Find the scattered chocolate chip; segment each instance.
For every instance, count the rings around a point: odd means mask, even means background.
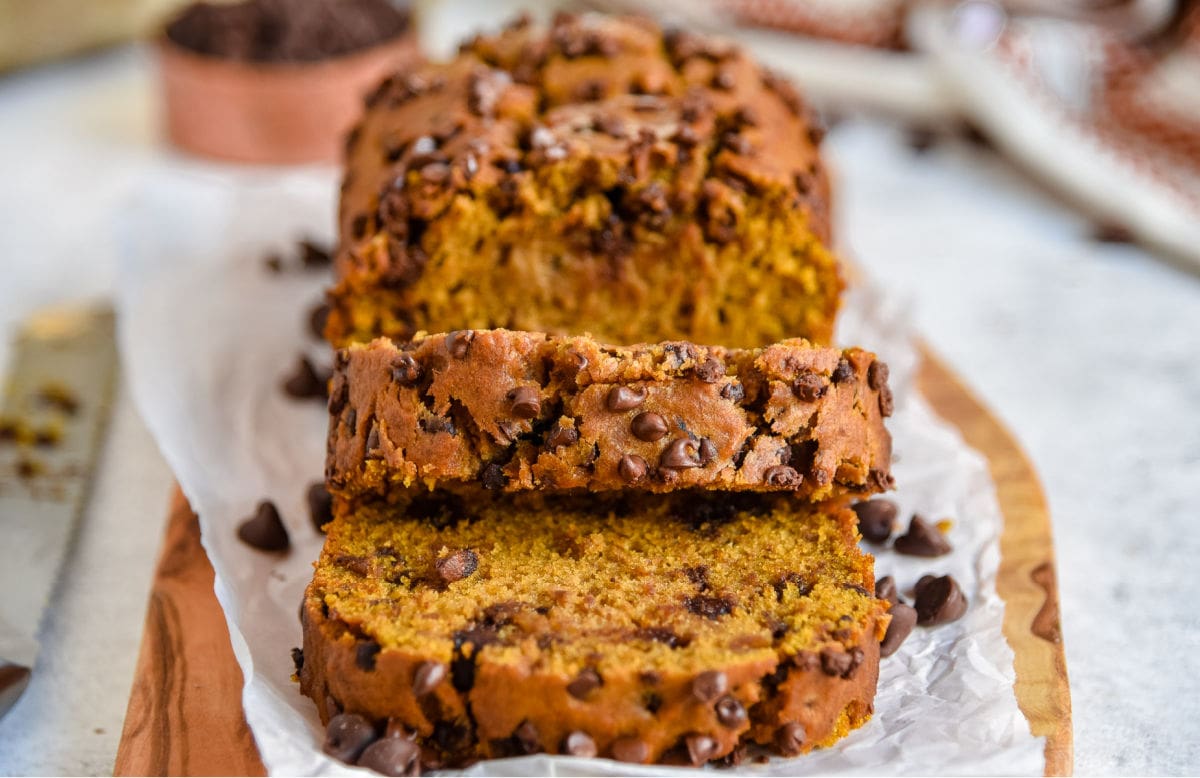
[[[327,407],[331,415],[335,416],[340,415],[348,402],[349,398],[349,389],[348,382],[343,374],[339,373],[334,375],[331,388]],[[347,425],[354,429],[355,425]]]
[[[302,671],[304,663],[304,654],[302,649],[294,646],[291,650],[291,656],[293,661],[296,675]]]
[[[376,666],[376,657],[381,652],[381,647],[376,641],[365,641],[358,644],[355,657],[356,665],[361,669],[365,671],[374,671]]]
[[[363,751],[357,762],[357,766],[369,769],[386,776],[417,776],[421,775],[420,750],[415,743],[403,736],[387,736],[374,742]]]
[[[937,576],[930,574],[925,574],[920,577],[913,587],[913,597],[919,596],[920,591],[928,584],[937,579]]]
[[[579,434],[574,428],[557,426],[548,434],[545,440],[546,447],[552,450],[567,446],[574,445],[579,439]]]
[[[648,442],[654,442],[665,436],[669,430],[666,420],[659,414],[651,412],[642,412],[633,418],[631,425],[632,434],[639,439]]]
[[[354,764],[367,747],[378,738],[374,727],[363,715],[342,713],[333,717],[329,722],[323,749],[325,753],[348,764]]]
[[[858,527],[863,538],[872,543],[881,544],[887,541],[891,536],[895,520],[898,514],[898,506],[893,501],[882,499],[873,499],[857,503],[852,508],[858,518]]]
[[[300,356],[294,373],[287,378],[284,384],[284,390],[290,396],[297,399],[310,399],[314,398],[325,399],[327,395],[329,374],[317,370],[306,356]]]
[[[892,489],[895,483],[894,477],[888,472],[879,469],[871,468],[868,474],[868,483],[873,485],[880,491],[886,491]]]
[[[892,416],[894,409],[894,396],[889,386],[885,385],[879,390],[879,406],[881,415],[886,418]]]
[[[513,735],[514,740],[524,754],[533,754],[542,751],[540,732],[531,720],[526,719],[518,726]]]
[[[422,367],[411,354],[403,353],[398,356],[393,360],[391,368],[393,380],[403,385],[410,385],[416,382],[422,374]]]
[[[827,675],[841,677],[850,671],[852,666],[852,658],[850,654],[839,649],[831,648],[824,648],[820,653],[820,662],[822,671]]]
[[[659,467],[670,469],[683,469],[701,467],[702,463],[699,454],[697,442],[687,437],[673,439],[668,445],[660,458]]]
[[[715,755],[718,749],[718,743],[710,736],[699,734],[694,734],[686,737],[685,744],[689,759],[693,766],[701,766],[711,760]]]
[[[826,389],[826,384],[820,376],[814,373],[809,372],[799,375],[793,385],[793,392],[798,399],[805,402],[813,402],[820,398],[824,393]]]
[[[793,488],[797,487],[802,483],[803,477],[793,468],[786,465],[776,465],[768,468],[763,472],[763,481],[769,485]]]
[[[606,396],[606,404],[609,410],[616,412],[630,410],[639,406],[644,402],[647,396],[647,388],[642,386],[635,389],[627,386],[613,386]]]
[[[419,698],[431,693],[439,686],[446,676],[446,668],[444,664],[432,661],[424,661],[419,664],[414,673],[412,688],[413,694]]]
[[[247,544],[259,550],[274,552],[286,551],[290,544],[289,537],[276,506],[270,501],[264,500],[258,504],[254,516],[242,522],[238,530],[238,537]]]
[[[460,330],[449,333],[446,337],[446,347],[451,356],[459,359],[466,357],[470,346],[475,336],[474,331],[464,330]]]
[[[889,377],[889,369],[886,363],[878,360],[873,361],[868,369],[867,378],[869,387],[874,390],[878,390],[885,385]]]
[[[725,597],[702,595],[686,597],[684,603],[688,610],[694,614],[713,620],[731,613],[735,605],[733,601]]]
[[[723,364],[715,358],[710,357],[696,366],[693,371],[696,377],[700,380],[706,383],[715,383],[725,375],[725,369]]]
[[[718,453],[715,446],[709,438],[701,438],[699,443],[698,454],[701,467],[706,466],[715,459]]]
[[[584,732],[580,731],[572,731],[564,739],[562,746],[563,752],[571,756],[587,758],[594,758],[597,754],[597,747],[593,738]]]
[[[722,387],[720,393],[722,397],[735,403],[739,403],[744,399],[745,393],[744,386],[740,383],[736,382],[732,382]]]
[[[307,269],[319,269],[327,267],[331,264],[332,258],[331,251],[311,240],[306,239],[299,242],[302,265]]]
[[[307,499],[311,518],[313,525],[318,531],[322,531],[323,526],[332,520],[332,498],[323,482],[313,482],[307,490]]]
[[[923,557],[937,557],[950,553],[952,549],[951,545],[935,527],[927,522],[919,515],[913,515],[906,533],[896,538],[893,544],[893,549],[902,554]]]
[[[838,364],[831,375],[831,381],[835,384],[842,383],[853,378],[854,374],[854,370],[849,360],[843,357],[839,360]]]
[[[917,622],[924,626],[932,626],[955,621],[966,612],[968,604],[964,594],[956,581],[951,576],[947,575],[930,580],[918,590],[914,606],[917,613]]]
[[[447,584],[453,583],[464,579],[472,575],[478,569],[478,556],[472,549],[459,549],[448,556],[438,560],[435,565],[438,576]]]
[[[510,404],[510,411],[514,417],[522,419],[532,419],[538,416],[541,409],[539,393],[536,388],[529,386],[523,386],[512,389],[507,393],[506,398]]]
[[[889,602],[894,607],[897,603],[901,602],[893,576],[886,576],[876,581],[875,592],[875,598]]]
[[[309,328],[312,335],[319,339],[323,339],[326,325],[330,311],[329,305],[325,303],[321,303],[312,309],[309,316]]]
[[[638,455],[634,454],[625,454],[618,463],[617,470],[622,479],[629,483],[634,483],[642,479],[648,472],[649,466],[645,459]]]
[[[880,657],[888,657],[895,653],[912,631],[918,619],[916,608],[894,600],[890,610],[892,618],[880,646]]]
[[[726,696],[717,702],[715,709],[718,721],[727,728],[734,729],[741,727],[747,720],[747,713],[743,704],[733,696]]]
[[[774,739],[775,746],[782,755],[791,757],[799,755],[802,751],[806,738],[805,728],[797,722],[788,722],[779,728],[776,733]]]
[[[1103,222],[1096,225],[1091,234],[1092,240],[1102,243],[1125,244],[1134,242],[1135,237],[1132,231],[1123,225],[1113,222]]]
[[[634,736],[625,736],[616,739],[611,746],[612,757],[618,761],[632,763],[645,763],[650,754],[650,748],[646,742]]]
[[[693,697],[702,702],[707,703],[716,699],[727,691],[728,679],[724,672],[715,670],[702,672],[692,682],[691,689]]]
[[[507,477],[504,473],[502,467],[496,463],[490,463],[485,466],[481,472],[480,478],[483,488],[490,490],[498,490],[503,488],[507,482]]]
[[[593,668],[584,668],[567,686],[567,691],[571,696],[581,700],[585,699],[589,694],[602,685],[602,680],[599,674]]]

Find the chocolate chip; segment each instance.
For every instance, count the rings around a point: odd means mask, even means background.
[[[718,453],[715,446],[709,438],[701,438],[699,443],[698,452],[700,464],[702,467],[707,465],[715,459]]]
[[[920,577],[913,587],[913,597],[919,596],[921,590],[928,584],[937,579],[937,576],[930,574],[925,574]]]
[[[901,602],[895,582],[892,576],[886,576],[876,581],[875,592],[875,598],[889,602],[894,607],[897,603]]]
[[[489,463],[481,471],[480,479],[483,487],[489,490],[498,490],[503,488],[508,480],[501,466],[496,463]]]
[[[1113,222],[1102,222],[1095,225],[1091,236],[1093,240],[1102,243],[1119,243],[1123,244],[1132,243],[1135,237],[1132,231],[1123,225]]]
[[[533,754],[542,751],[540,732],[531,720],[526,719],[518,726],[513,735],[514,740],[524,754]]]
[[[247,544],[262,551],[277,552],[286,551],[290,544],[289,537],[276,506],[270,501],[264,500],[258,504],[254,516],[242,522],[238,530],[238,537]]]
[[[567,427],[557,426],[548,434],[545,440],[546,447],[552,450],[567,446],[574,445],[579,439],[579,434],[573,427]]]
[[[280,274],[283,270],[283,259],[277,254],[271,254],[264,259],[264,264],[268,271],[274,274]]]
[[[645,459],[638,455],[634,454],[626,454],[620,460],[617,467],[618,473],[622,479],[629,483],[634,483],[642,479],[648,472],[649,466]]]
[[[721,671],[710,670],[700,673],[692,682],[691,689],[693,697],[704,703],[711,702],[725,693],[728,686],[728,679],[725,673]]]
[[[763,474],[763,480],[767,485],[794,488],[799,486],[804,478],[792,467],[785,465],[776,465],[766,469]]]
[[[307,357],[301,356],[298,361],[296,369],[286,380],[284,384],[284,390],[290,396],[297,399],[307,399],[318,398],[323,399],[327,396],[329,373],[322,371],[318,371]]]
[[[446,668],[444,664],[432,661],[424,661],[419,664],[414,672],[412,687],[413,694],[419,698],[432,693],[442,682],[446,676]]]
[[[878,360],[873,361],[868,369],[867,378],[869,387],[874,390],[878,390],[885,385],[889,377],[889,369],[886,363]]]
[[[301,257],[302,265],[307,269],[321,269],[329,266],[332,260],[332,256],[330,250],[310,240],[302,240],[299,244],[301,252]]]
[[[966,612],[968,603],[958,584],[950,575],[934,578],[919,589],[914,606],[917,613],[917,623],[926,626],[932,626],[955,621]]]
[[[381,652],[381,647],[376,641],[365,641],[358,644],[356,650],[355,661],[357,666],[364,671],[374,671],[376,666],[376,657]]]
[[[880,646],[880,657],[888,657],[895,653],[912,631],[918,619],[917,610],[911,606],[894,600],[890,610],[892,618]]]
[[[906,533],[896,538],[893,545],[894,550],[902,554],[923,557],[937,557],[952,552],[952,547],[936,527],[928,523],[920,516],[914,514]]]
[[[888,472],[878,469],[872,468],[868,474],[868,483],[873,485],[880,491],[886,491],[893,488],[895,482],[893,476]]]
[[[709,357],[703,362],[697,365],[693,371],[697,378],[706,383],[715,383],[725,375],[725,369],[723,364],[715,358]]]
[[[618,761],[632,763],[645,763],[650,755],[649,745],[644,741],[634,736],[624,736],[616,739],[611,746],[612,757]]]
[[[774,743],[780,754],[790,757],[801,754],[806,740],[806,733],[804,727],[797,722],[788,722],[777,730],[774,739]]]
[[[386,776],[419,776],[421,772],[419,746],[404,736],[388,736],[380,739],[368,746],[362,753],[357,762],[357,766],[369,769]]]
[[[438,560],[435,565],[438,576],[447,584],[462,580],[472,575],[478,569],[478,556],[472,549],[459,549],[448,556]]]
[[[732,612],[735,603],[727,597],[698,595],[685,598],[684,604],[690,612],[711,620],[715,620]]]
[[[718,743],[710,736],[699,734],[694,734],[686,737],[685,744],[689,759],[693,766],[699,766],[705,764],[714,757],[718,749]]]
[[[879,390],[879,406],[881,415],[886,418],[891,416],[894,411],[894,396],[889,386],[885,385]]]
[[[613,386],[606,396],[606,404],[609,410],[616,412],[630,410],[639,406],[644,402],[647,396],[647,389],[643,386],[635,388],[624,386]]]
[[[722,397],[735,403],[739,403],[744,399],[745,393],[744,386],[740,383],[736,382],[732,382],[722,387],[720,393]]]
[[[853,378],[854,374],[854,370],[849,360],[843,357],[839,361],[831,376],[831,381],[835,384],[839,384],[844,382]]]
[[[599,674],[593,668],[584,668],[567,686],[567,691],[571,696],[581,700],[586,698],[589,694],[602,685],[602,680]]]
[[[304,663],[304,657],[303,650],[297,647],[291,648],[291,656],[293,661],[296,675],[302,671]]]
[[[820,376],[814,373],[809,372],[799,375],[793,385],[793,392],[797,398],[805,402],[813,402],[820,398],[824,393],[826,389],[826,384]]]
[[[322,531],[323,526],[332,520],[332,498],[323,482],[313,482],[307,490],[307,500],[309,507],[310,515],[313,525],[318,531]]]
[[[331,415],[335,416],[340,415],[348,402],[349,398],[349,391],[348,382],[343,373],[334,374],[327,407]]]
[[[348,764],[354,764],[366,748],[378,738],[374,727],[363,715],[342,713],[333,717],[329,722],[323,749],[325,753]]]
[[[747,713],[743,704],[733,696],[726,696],[717,702],[715,709],[718,721],[727,728],[734,729],[741,727],[747,720]]]
[[[822,671],[827,675],[832,676],[843,676],[851,670],[852,664],[852,658],[850,654],[839,649],[831,648],[824,648],[820,653],[820,662]]]
[[[423,371],[421,366],[411,354],[403,353],[398,356],[393,360],[391,369],[393,380],[402,385],[410,385],[416,382],[421,376]]]
[[[642,412],[633,418],[631,425],[632,434],[639,439],[648,442],[654,442],[665,436],[669,430],[666,420],[659,414],[651,412]]]
[[[587,758],[594,758],[597,754],[597,747],[593,738],[584,732],[580,731],[571,731],[564,739],[562,746],[563,752],[571,756]]]
[[[447,350],[452,357],[461,359],[467,356],[470,346],[474,339],[475,335],[474,331],[466,330],[460,330],[449,333],[446,337],[445,341]]]
[[[309,317],[309,325],[310,331],[318,340],[324,337],[325,328],[330,311],[329,304],[321,303],[311,310]]]
[[[529,386],[523,386],[512,389],[507,393],[506,398],[510,404],[510,409],[513,416],[522,419],[532,419],[538,416],[541,409],[539,393],[536,388]]]
[[[863,538],[872,543],[881,544],[887,541],[891,536],[894,523],[898,513],[898,506],[893,501],[882,499],[874,499],[856,503],[852,508],[858,518],[858,527]]]
[[[699,454],[697,442],[688,437],[681,437],[673,440],[668,444],[660,459],[659,466],[668,469],[683,469],[701,467],[702,463]]]

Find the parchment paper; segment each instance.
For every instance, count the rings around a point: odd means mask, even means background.
[[[147,423],[200,519],[203,541],[216,573],[215,591],[225,611],[234,651],[245,675],[244,708],[266,766],[273,775],[365,774],[329,759],[319,750],[323,734],[314,707],[293,682],[289,649],[301,643],[297,609],[323,540],[311,525],[304,497],[306,486],[322,476],[326,418],[322,403],[290,400],[279,387],[302,349],[328,364],[328,349],[308,336],[307,317],[328,279],[325,273],[267,273],[261,259],[270,251],[292,252],[299,237],[332,237],[336,185],[331,174],[314,172],[285,178],[252,176],[206,178],[165,172],[148,179],[119,231],[124,253],[119,292],[119,337],[134,396]],[[902,305],[860,283],[848,300],[838,339],[872,348],[890,363],[898,408],[892,419],[898,501],[905,520],[915,510],[932,519],[953,518],[953,555],[928,561],[877,550],[877,576],[894,574],[903,593],[925,572],[954,574],[971,602],[962,620],[934,629],[917,628],[895,656],[883,660],[874,719],[835,746],[800,758],[742,767],[741,772],[760,774],[1041,774],[1043,740],[1031,736],[1013,695],[1012,653],[1001,633],[1003,603],[994,592],[1001,516],[985,462],[910,389],[915,358]],[[479,763],[466,772],[471,775],[616,775],[685,773],[684,768],[638,767],[597,759],[538,756]],[[236,538],[236,527],[264,497],[276,501],[294,543],[283,559],[247,548]]]

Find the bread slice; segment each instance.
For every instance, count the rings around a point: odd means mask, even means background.
[[[808,500],[867,495],[890,487],[890,437],[883,423],[892,406],[886,367],[869,352],[815,347],[802,340],[789,340],[761,349],[737,350],[675,342],[628,347],[605,346],[592,338],[494,330],[421,336],[401,348],[384,339],[340,351],[332,386],[327,476],[331,490],[347,499],[384,496],[394,499],[411,489],[447,489],[465,493],[493,490],[632,490],[661,492],[692,488],[731,491],[785,491]]]
[[[873,559],[858,549],[854,513],[842,508],[816,510],[785,495],[678,493],[597,498],[527,494],[472,501],[449,495],[423,495],[406,505],[339,507],[304,602],[301,690],[315,701],[324,721],[341,712],[360,714],[380,727],[414,732],[427,765],[458,765],[485,758],[537,752],[591,754],[639,762],[708,762],[753,742],[788,756],[831,744],[870,718],[888,603],[874,598]]]

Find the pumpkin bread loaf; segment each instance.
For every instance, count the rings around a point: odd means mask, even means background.
[[[397,497],[413,487],[468,492],[483,490],[607,490],[670,491],[693,488],[733,491],[787,491],[810,500],[867,495],[889,488],[891,440],[883,421],[893,410],[886,366],[864,350],[815,347],[802,340],[785,341],[762,349],[737,350],[675,342],[627,347],[604,346],[593,339],[500,330],[464,331],[418,337],[400,348],[384,338],[340,351],[331,389],[327,480],[332,491],[343,497]]]
[[[555,333],[590,333],[611,344],[675,339],[752,348],[795,336],[828,343],[843,286],[837,262],[830,251],[829,183],[817,148],[823,133],[794,89],[734,46],[685,33],[666,33],[642,19],[560,15],[547,30],[523,23],[464,44],[457,59],[394,76],[369,97],[366,114],[349,138],[340,209],[340,241],[326,334],[337,346],[382,335],[405,341],[416,333],[501,327]]]
[[[611,499],[526,493],[472,501],[436,492],[418,496],[406,505],[339,506],[302,608],[304,643],[299,675],[302,691],[316,702],[323,722],[340,713],[359,714],[382,730],[413,732],[426,766],[454,766],[485,758],[540,752],[609,757],[634,762],[706,763],[753,743],[785,756],[835,742],[870,718],[877,680],[880,642],[888,622],[886,601],[875,599],[872,559],[858,549],[854,513],[840,507],[823,512],[779,494],[685,494],[624,496]]]

